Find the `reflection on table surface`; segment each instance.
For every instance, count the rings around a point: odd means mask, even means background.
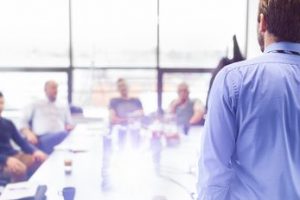
[[[48,185],[47,198],[51,200],[62,199],[61,192],[64,187],[72,186],[76,188],[75,200],[97,200],[101,199],[106,200],[121,200],[119,199],[138,200],[187,200],[192,199],[196,192],[197,170],[197,163],[201,143],[202,127],[192,127],[188,135],[180,135],[178,144],[173,146],[169,146],[165,138],[160,138],[159,160],[158,164],[155,159],[155,151],[153,151],[153,132],[149,129],[141,129],[141,138],[139,148],[126,148],[121,150],[118,146],[113,134],[109,136],[113,144],[113,151],[109,154],[105,153],[104,141],[107,136],[108,131],[105,127],[95,124],[80,124],[61,145],[57,146],[56,150],[31,178],[30,181]],[[108,169],[109,177],[109,181],[108,185],[104,185],[106,177],[103,173],[103,169],[106,155],[110,156]],[[72,159],[71,173],[65,173],[66,167],[64,162]]]

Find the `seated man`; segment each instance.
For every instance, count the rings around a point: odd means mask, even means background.
[[[128,93],[129,93],[127,84],[125,80],[120,78],[117,82],[117,87],[120,94],[120,97],[116,98],[113,98],[110,102],[109,106],[110,112],[110,124],[113,125],[120,125],[125,127],[139,119],[143,117],[143,109],[141,101],[137,98],[130,98]],[[119,134],[120,147],[124,146],[124,140],[126,135],[126,131],[121,131],[120,129]],[[134,145],[138,145],[139,139],[138,133],[132,133]]]
[[[55,145],[59,144],[67,135],[67,133],[73,129],[69,107],[66,105],[59,104],[56,100],[57,96],[58,84],[54,81],[50,80],[45,83],[45,92],[47,99],[40,100],[32,104],[25,112],[23,117],[21,121],[21,131],[25,136],[30,143],[36,146],[48,154],[52,152]]]
[[[121,97],[111,99],[109,106],[110,112],[110,123],[111,129],[116,125],[122,126],[118,130],[118,141],[119,149],[123,150],[125,146],[127,140],[127,136],[131,136],[130,137],[133,147],[138,147],[140,140],[139,130],[130,130],[130,135],[128,135],[128,125],[132,124],[135,120],[139,120],[143,115],[143,108],[141,103],[139,99],[135,98],[130,98],[128,94],[128,87],[126,81],[123,79],[119,79],[117,82],[117,87]],[[112,148],[112,143],[110,135],[103,137],[103,157],[102,176],[103,180],[102,185],[103,189],[107,190],[110,186],[109,180],[110,172],[109,174],[110,163],[110,159]]]
[[[178,92],[178,99],[174,100],[171,104],[169,110],[170,113],[175,114],[176,118],[176,122],[179,127],[183,129],[184,134],[188,134],[188,133],[190,126],[199,124],[203,118],[203,117],[205,113],[205,109],[201,102],[198,100],[191,100],[189,97],[189,88],[187,84],[186,83],[183,83],[179,84],[177,92]]]
[[[2,117],[1,114],[4,108],[4,98],[2,93],[0,91],[0,172],[2,177],[9,178],[13,182],[22,181],[26,180],[28,175],[34,171],[46,158],[46,154],[38,150],[28,143],[25,139],[21,137],[14,124],[9,120]],[[13,148],[11,144],[11,139],[20,147],[22,151],[18,151]]]

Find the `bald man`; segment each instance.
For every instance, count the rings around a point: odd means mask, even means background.
[[[70,111],[68,106],[57,102],[58,85],[54,80],[50,80],[45,83],[44,89],[46,98],[38,101],[34,103],[26,109],[22,118],[21,123],[21,131],[25,136],[29,142],[36,146],[45,152],[49,154],[53,151],[54,146],[60,143],[73,128]]]
[[[174,114],[176,117],[176,121],[178,126],[180,126],[185,134],[188,134],[189,128],[190,126],[199,124],[200,122],[203,118],[205,112],[205,108],[199,100],[191,100],[189,97],[189,87],[186,83],[182,82],[184,83],[179,84],[177,89],[178,97],[178,98],[171,103],[169,110],[169,112]]]

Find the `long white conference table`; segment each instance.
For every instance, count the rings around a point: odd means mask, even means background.
[[[188,200],[193,199],[196,191],[197,171],[197,162],[201,141],[202,128],[196,128],[191,130],[189,136],[182,136],[179,147],[171,148],[164,147],[162,150],[159,175],[155,173],[152,163],[150,148],[145,147],[141,154],[135,157],[131,160],[126,160],[122,163],[116,161],[112,167],[114,171],[112,180],[113,186],[109,191],[103,191],[101,187],[102,183],[102,140],[104,129],[91,124],[79,124],[76,128],[49,157],[30,179],[29,181],[35,183],[47,185],[47,191],[46,195],[48,200],[62,200],[62,189],[65,187],[76,187],[75,200]],[[65,159],[72,159],[72,170],[71,174],[66,174],[64,163]],[[72,152],[67,149],[73,149],[76,152]]]

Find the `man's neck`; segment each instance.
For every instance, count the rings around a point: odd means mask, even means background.
[[[265,33],[264,41],[264,45],[265,49],[270,45],[279,41],[277,37],[272,34],[268,32]]]
[[[51,99],[53,98],[46,97],[47,101],[51,103],[55,103],[56,99]]]

